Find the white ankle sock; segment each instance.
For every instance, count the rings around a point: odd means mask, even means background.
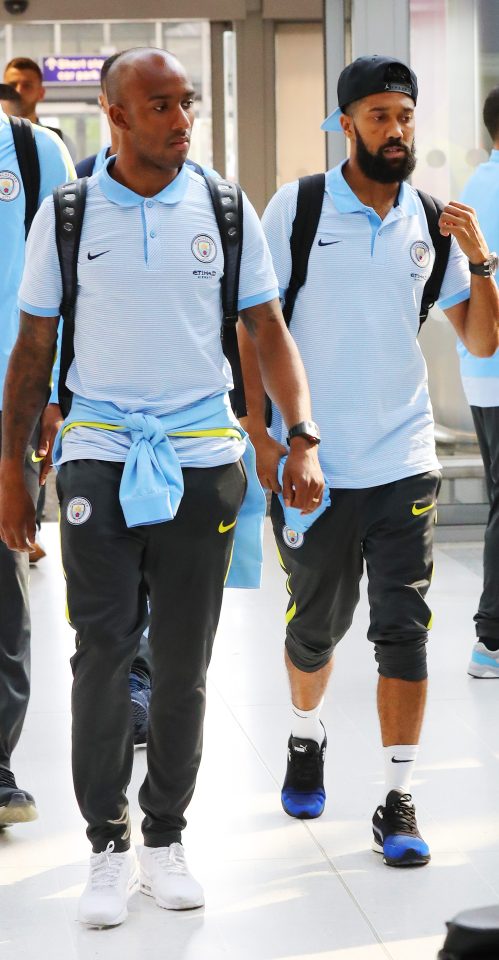
[[[301,710],[292,704],[291,735],[300,739],[308,739],[315,740],[320,746],[324,739],[324,728],[319,719],[324,700],[323,697],[314,709],[307,711]]]
[[[392,790],[398,790],[403,793],[410,793],[410,789],[411,781],[419,748],[418,745],[402,745],[398,744],[383,748],[385,763],[385,798],[382,800],[384,805],[386,795]]]

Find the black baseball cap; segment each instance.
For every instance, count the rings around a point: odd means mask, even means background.
[[[320,128],[326,131],[342,131],[339,118],[349,104],[355,101],[376,93],[400,92],[409,95],[416,104],[418,92],[417,79],[415,74],[406,64],[394,58],[375,55],[360,57],[344,68],[339,77],[337,87],[339,107],[326,118]]]

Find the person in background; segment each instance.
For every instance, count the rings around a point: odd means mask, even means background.
[[[486,358],[475,357],[459,339],[458,348],[463,388],[471,410],[483,461],[490,508],[484,538],[483,567],[483,588],[474,620],[477,639],[473,647],[467,673],[476,678],[499,678],[499,351]],[[483,119],[492,141],[492,149],[488,161],[479,165],[466,183],[461,198],[462,202],[474,207],[489,249],[499,252],[499,87],[494,87],[485,98],[483,109]]]
[[[17,786],[11,766],[11,757],[20,737],[28,704],[30,688],[30,620],[28,587],[29,567],[29,553],[9,550],[4,542],[0,542],[0,828],[35,819],[37,815],[35,800],[31,794]],[[2,240],[2,268],[0,272],[0,408],[7,365],[16,340],[19,324],[18,291],[23,271],[25,247],[25,190],[18,162],[9,119],[0,106],[0,165],[2,169],[0,180],[0,236]],[[40,171],[39,205],[60,184],[74,177],[74,169],[66,147],[53,133],[38,126],[33,127]],[[32,502],[36,504],[39,491],[39,465],[33,462],[32,453],[44,458],[48,451],[62,414],[53,395],[42,414],[41,427],[37,426],[30,440],[24,464],[24,477]],[[0,411],[0,451],[2,444],[3,419]],[[10,102],[17,111],[16,92]]]
[[[106,144],[100,149],[98,153],[87,157],[80,161],[76,166],[76,172],[78,177],[90,176],[99,171],[109,157],[116,154],[119,140],[119,132],[112,123],[109,116],[109,107],[106,89],[106,79],[110,68],[114,62],[120,55],[120,53],[115,53],[106,59],[103,64],[101,70],[101,92],[98,98],[98,102],[108,121],[111,140],[110,144]]]
[[[37,105],[44,100],[46,92],[40,67],[35,61],[28,57],[19,56],[12,59],[6,66],[4,70],[4,82],[12,86],[21,97],[22,112],[18,115],[30,120],[33,124],[45,126],[59,136],[65,143],[72,157],[75,155],[75,147],[69,137],[64,136],[61,129],[44,124],[37,114]]]

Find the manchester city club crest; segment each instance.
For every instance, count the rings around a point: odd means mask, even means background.
[[[20,192],[20,183],[18,177],[11,171],[0,171],[0,200],[9,201],[16,199]]]
[[[297,549],[301,547],[304,541],[304,534],[296,531],[289,527],[286,524],[283,528],[282,535],[283,539],[287,546],[293,549]]]
[[[205,263],[210,263],[215,259],[217,252],[216,244],[210,236],[206,235],[198,235],[193,240],[191,246],[192,252],[198,261]]]
[[[430,250],[428,244],[424,241],[420,240],[412,244],[410,251],[411,258],[416,265],[421,268],[424,268],[428,266],[430,261]]]
[[[81,497],[75,497],[68,503],[66,515],[68,522],[74,525],[80,525],[88,520],[92,512],[92,508],[88,499]]]

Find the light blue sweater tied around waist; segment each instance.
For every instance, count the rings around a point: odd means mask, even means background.
[[[256,589],[260,587],[263,558],[263,526],[266,509],[266,497],[257,477],[255,451],[249,439],[232,412],[227,394],[221,394],[202,401],[180,411],[158,417],[140,412],[126,413],[110,402],[89,400],[75,395],[70,412],[56,438],[53,454],[53,461],[56,468],[60,465],[63,435],[73,426],[84,426],[99,429],[116,429],[130,434],[131,444],[126,457],[120,487],[119,496],[127,527],[165,522],[175,518],[184,490],[182,471],[178,456],[170,439],[171,435],[232,436],[236,439],[246,439],[246,450],[242,458],[247,478],[247,489],[236,524],[232,562],[226,583],[227,587]]]

